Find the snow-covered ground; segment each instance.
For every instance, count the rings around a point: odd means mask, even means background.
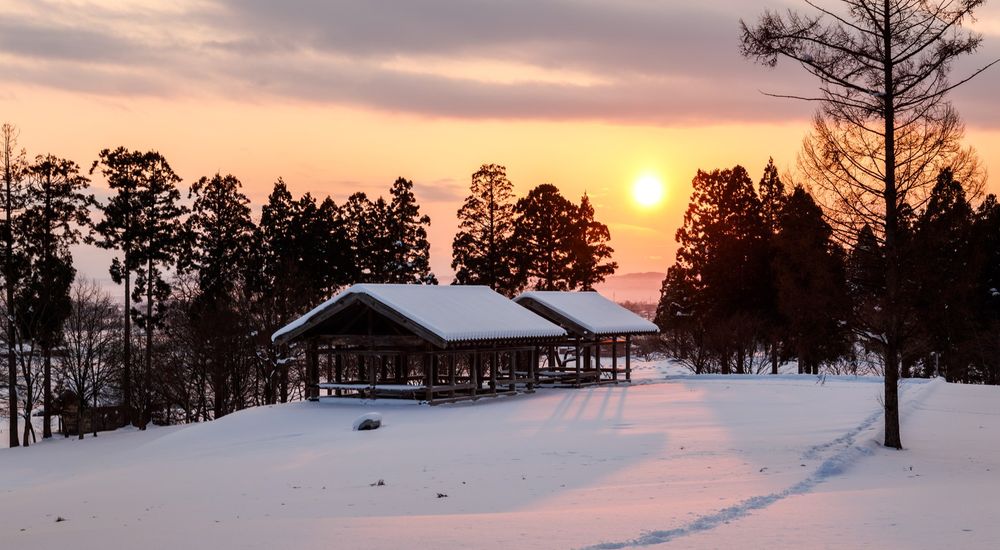
[[[633,386],[545,390],[532,395],[434,407],[382,401],[372,404],[300,403],[252,409],[206,424],[104,434],[95,439],[49,441],[28,449],[0,450],[0,548],[615,548],[671,542],[682,547],[856,548],[994,548],[1000,536],[996,515],[1000,492],[1000,388],[950,385],[939,381],[907,380],[902,389],[905,452],[881,449],[880,380],[828,377],[822,384],[813,376],[709,377],[676,376],[677,368],[649,364],[637,369],[640,379]],[[380,412],[384,425],[376,431],[352,431],[353,420],[367,412]]]

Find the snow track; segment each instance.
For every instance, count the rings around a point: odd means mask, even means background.
[[[585,547],[586,550],[607,550],[663,544],[682,537],[706,531],[742,518],[784,499],[809,492],[829,478],[843,474],[854,464],[864,457],[872,455],[879,446],[878,440],[880,428],[876,425],[884,415],[880,408],[865,418],[857,425],[842,435],[830,441],[810,447],[802,455],[803,459],[822,459],[821,463],[808,477],[781,491],[750,497],[736,504],[697,518],[685,525],[673,529],[649,531],[634,539],[612,542],[605,542]],[[933,388],[944,383],[943,378],[934,381],[912,380],[900,386],[901,418],[908,417],[927,397]],[[903,396],[910,397],[904,402]]]

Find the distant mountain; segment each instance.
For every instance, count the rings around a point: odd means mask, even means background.
[[[611,276],[603,283],[596,286],[596,290],[607,297],[619,302],[629,301],[647,303],[656,303],[659,299],[659,291],[665,274],[657,272],[641,272],[639,273],[629,273]]]

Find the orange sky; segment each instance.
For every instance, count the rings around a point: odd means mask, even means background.
[[[460,43],[466,49],[449,57],[446,44],[419,55],[384,52],[385,44],[374,40],[362,52],[318,42],[286,57],[254,54],[255,49],[202,62],[193,46],[185,53],[184,44],[206,44],[171,28],[167,16],[136,10],[141,3],[127,0],[40,2],[54,11],[44,24],[36,4],[18,0],[0,10],[0,32],[24,30],[25,35],[38,36],[32,25],[69,39],[40,41],[30,50],[0,37],[0,118],[21,128],[21,143],[32,155],[43,151],[74,159],[88,168],[100,147],[126,146],[135,149],[159,149],[187,183],[217,171],[237,175],[258,208],[275,179],[281,175],[294,193],[329,194],[339,201],[356,190],[383,194],[398,175],[414,180],[419,203],[431,217],[432,268],[441,280],[450,280],[450,243],[456,229],[455,215],[470,175],[483,162],[506,166],[517,195],[545,181],[576,201],[585,190],[595,202],[598,218],[609,225],[620,273],[662,271],[673,261],[673,234],[680,223],[696,170],[745,165],[756,179],[770,155],[782,171],[793,170],[811,106],[761,97],[757,90],[772,85],[780,87],[804,85],[793,66],[769,71],[740,60],[731,41],[716,50],[704,50],[706,64],[717,58],[735,71],[732,79],[706,75],[682,56],[665,56],[663,74],[650,74],[659,59],[643,57],[645,42],[628,45],[642,55],[598,61],[556,55],[558,44],[533,49],[520,43]],[[978,150],[993,174],[1000,170],[1000,121],[993,119],[992,76],[969,84],[970,92],[956,97],[955,104],[968,121],[968,142]],[[642,173],[659,174],[668,189],[662,206],[641,209],[632,201],[629,188]],[[253,77],[233,72],[225,77],[206,76],[209,71],[244,61],[258,74],[273,70],[280,59],[302,62],[301,89],[288,73],[268,73],[258,84]],[[147,58],[108,54],[106,40],[131,38],[145,27],[159,30],[158,16],[167,21],[160,41],[144,38],[134,44],[138,55],[151,51]],[[403,87],[396,96],[360,87],[384,73],[398,79],[418,75],[434,84],[476,84],[450,98],[447,85],[435,87],[425,81],[391,81]],[[717,16],[721,35],[736,38],[735,20],[717,10],[728,2],[715,0],[691,19],[714,29]],[[106,278],[107,253],[82,248],[78,255],[85,276]],[[92,27],[107,25],[100,36],[85,34],[74,22],[81,14],[104,14]],[[341,70],[351,75],[347,83],[315,81],[309,72]],[[1000,18],[987,17],[980,24],[990,42],[1000,42]],[[186,7],[221,9],[224,0],[178,3],[178,14]],[[357,93],[316,98],[328,85]],[[752,16],[763,8],[729,1]],[[62,69],[60,80],[34,66]],[[136,76],[147,89],[121,76]],[[610,16],[625,18],[635,14],[613,12]],[[604,3],[584,2],[593,11]],[[534,45],[531,35],[519,39]]]

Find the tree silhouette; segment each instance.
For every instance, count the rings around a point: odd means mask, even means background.
[[[80,174],[78,164],[68,160],[47,155],[40,156],[27,168],[28,182],[25,197],[25,206],[19,225],[24,250],[29,259],[32,283],[37,300],[33,306],[37,323],[32,339],[41,348],[44,370],[42,386],[43,404],[43,438],[51,437],[51,413],[53,405],[51,366],[53,348],[58,345],[63,322],[70,312],[70,287],[75,273],[70,246],[80,242],[82,235],[81,230],[90,226],[89,208],[94,199],[83,192],[89,185],[89,180]]]
[[[514,263],[511,238],[513,234],[515,218],[512,184],[507,178],[505,166],[484,163],[471,177],[470,192],[458,212],[459,230],[454,239],[452,268],[456,271],[454,284],[482,284],[510,297],[524,285],[516,279],[517,272],[511,268]]]
[[[929,184],[924,175],[928,167],[954,148],[960,123],[944,96],[969,78],[951,84],[947,78],[953,60],[977,50],[982,36],[961,29],[983,0],[938,0],[915,2],[908,0],[842,0],[839,13],[807,2],[815,11],[814,15],[767,11],[753,28],[742,22],[741,52],[747,57],[773,68],[780,57],[793,60],[820,81],[819,97],[798,97],[820,103],[814,126],[816,145],[807,144],[804,157],[815,159],[829,191],[837,197],[838,211],[855,229],[867,223],[883,240],[886,259],[885,392],[885,446],[900,448],[897,377],[902,341],[900,250],[900,213],[909,202],[912,207]]]
[[[520,281],[537,290],[569,290],[574,287],[573,272],[573,246],[578,236],[577,228],[578,210],[574,204],[562,196],[558,189],[552,184],[542,184],[531,190],[528,195],[518,200],[515,209],[517,217],[514,228],[513,239],[517,273]]]
[[[17,150],[18,131],[12,124],[4,123],[0,129],[0,168],[3,172],[3,201],[4,221],[2,229],[3,253],[2,275],[4,284],[6,309],[5,322],[8,398],[9,446],[13,448],[19,446],[18,433],[18,411],[16,342],[17,341],[16,324],[13,313],[15,297],[21,276],[18,267],[20,263],[15,248],[15,235],[14,228],[22,207],[24,186],[23,178],[25,162],[24,153]]]
[[[571,281],[571,287],[587,291],[593,290],[594,285],[602,282],[617,269],[618,264],[611,260],[614,251],[608,243],[611,238],[608,227],[595,219],[595,212],[588,195],[584,194],[577,209],[576,228],[577,235],[572,245],[572,253],[573,259]]]

